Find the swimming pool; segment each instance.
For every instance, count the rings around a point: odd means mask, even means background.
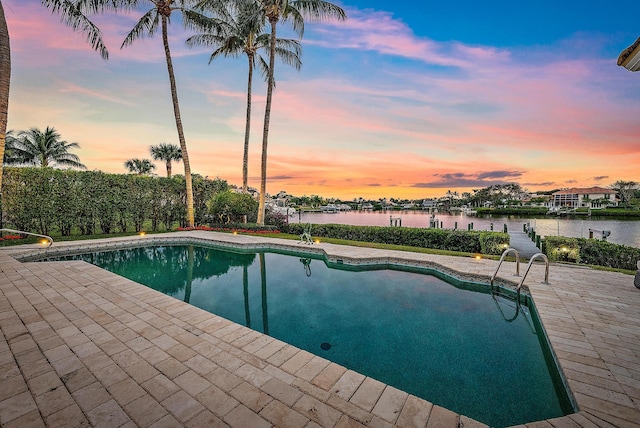
[[[241,324],[245,325],[442,406],[493,426],[505,426],[561,416],[573,411],[544,339],[544,334],[533,312],[524,307],[517,308],[511,299],[491,294],[488,286],[451,280],[443,281],[443,275],[425,275],[423,269],[405,268],[368,270],[340,265],[329,266],[317,256],[306,254],[252,253],[189,245],[148,247],[70,256],[64,259],[82,259]]]

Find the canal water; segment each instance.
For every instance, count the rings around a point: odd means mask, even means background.
[[[479,217],[474,215],[435,213],[434,218],[443,228],[468,230],[469,224],[473,223],[473,230],[480,231],[490,230],[493,224],[493,231],[502,231],[505,223],[509,231],[522,231],[525,224],[535,229],[537,234],[544,236],[589,237],[589,229],[594,230],[593,237],[599,239],[603,238],[601,231],[610,231],[610,236],[606,239],[611,242],[640,248],[640,219],[617,219],[586,217],[569,218],[561,217],[530,218],[510,216],[487,216]],[[329,213],[309,212],[297,213],[288,220],[292,223],[341,224],[379,226],[391,226],[391,218],[400,220],[403,227],[429,227],[433,215],[423,211],[350,211],[346,212]]]

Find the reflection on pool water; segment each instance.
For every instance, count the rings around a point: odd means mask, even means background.
[[[493,426],[505,426],[562,416],[573,411],[546,343],[542,329],[530,307],[517,305],[514,300],[490,292],[487,285],[464,283],[449,278],[449,284],[442,275],[428,275],[409,268],[366,270],[349,269],[345,265],[328,267],[324,261],[308,255],[233,252],[207,247],[186,245],[182,246],[147,247],[63,257],[84,260],[223,317],[269,335],[439,405]]]

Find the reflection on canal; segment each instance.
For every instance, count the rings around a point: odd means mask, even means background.
[[[611,234],[607,240],[611,242],[640,248],[640,220],[618,219],[587,217],[577,217],[573,218],[548,216],[543,218],[529,218],[510,216],[486,216],[480,217],[461,214],[456,215],[443,213],[435,213],[435,218],[443,228],[451,229],[455,228],[467,230],[469,224],[473,223],[473,230],[489,230],[502,231],[505,223],[509,231],[523,231],[524,224],[530,224],[542,236],[589,237],[589,229],[602,230],[610,230]],[[402,227],[420,227],[425,228],[430,226],[431,214],[425,211],[378,211],[374,212],[352,211],[333,213],[303,213],[295,215],[288,220],[293,223],[341,224],[379,226],[390,226],[390,216],[396,217],[402,217]],[[596,239],[602,235],[596,234]]]

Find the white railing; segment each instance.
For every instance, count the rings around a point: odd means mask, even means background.
[[[47,242],[47,246],[45,247],[49,247],[53,245],[53,240],[50,236],[38,234],[22,231],[10,229],[2,228],[0,232],[4,232],[15,233],[25,235],[34,236],[38,237],[43,238],[48,241]]]

